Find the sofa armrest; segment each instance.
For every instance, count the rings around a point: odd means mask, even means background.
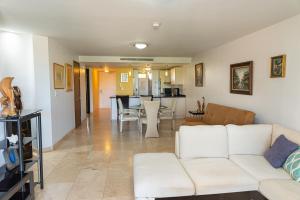
[[[175,152],[178,158],[182,159],[189,158],[206,158],[211,157],[224,158],[228,158],[228,138],[227,131],[225,126],[217,125],[209,126],[211,125],[201,125],[197,126],[181,126],[179,130],[176,134]]]

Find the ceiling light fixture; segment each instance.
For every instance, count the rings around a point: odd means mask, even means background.
[[[109,73],[109,67],[105,66],[104,68],[104,72],[107,73]]]
[[[148,44],[147,44],[143,42],[137,42],[136,44],[135,42],[133,46],[138,49],[141,50],[146,48],[147,46],[148,48]]]
[[[152,26],[154,30],[155,29],[159,29],[161,25],[161,23],[159,22],[153,22]]]

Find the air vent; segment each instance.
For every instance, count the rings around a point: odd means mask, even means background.
[[[120,58],[121,61],[145,61],[149,62],[150,60],[150,62],[155,60],[152,58]]]

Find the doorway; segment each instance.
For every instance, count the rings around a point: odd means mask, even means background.
[[[81,124],[81,102],[80,85],[80,64],[78,62],[74,61],[73,62],[73,71],[74,77],[74,97],[75,115],[75,126],[76,128],[80,126]]]
[[[90,114],[90,104],[91,106],[90,101],[90,71],[87,67],[85,71],[86,79],[86,113],[89,114]]]
[[[116,92],[116,73],[114,72],[107,72],[99,71],[99,108],[111,108],[111,101],[110,97],[113,96],[115,96]]]

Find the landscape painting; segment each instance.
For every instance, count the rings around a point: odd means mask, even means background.
[[[286,65],[286,55],[279,55],[281,56],[276,56],[271,58],[271,72],[270,77],[273,78],[280,78],[285,77]]]
[[[195,67],[195,86],[198,87],[203,87],[203,77],[204,67],[203,63],[198,63],[200,64],[196,64]]]
[[[253,61],[249,61],[247,62],[232,64],[230,67],[230,91],[231,93],[248,95],[252,95],[253,91],[252,92],[253,80]]]
[[[64,66],[56,63],[54,63],[53,66],[53,71],[54,85],[54,89],[64,89],[65,87],[65,70]]]

